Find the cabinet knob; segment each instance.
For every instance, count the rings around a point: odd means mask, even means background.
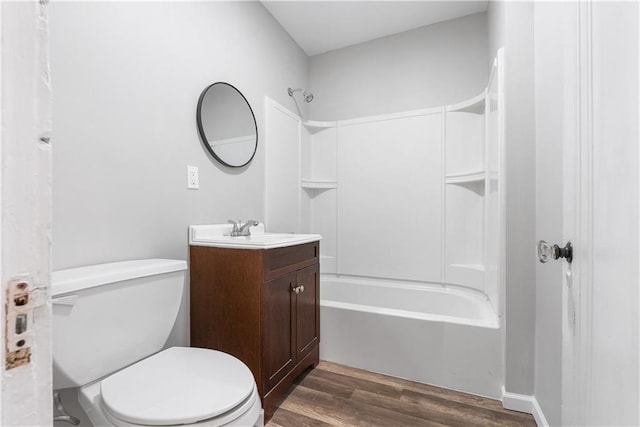
[[[297,294],[301,293],[299,292],[304,292],[304,286],[302,285],[298,285],[300,286],[294,286],[291,290]]]

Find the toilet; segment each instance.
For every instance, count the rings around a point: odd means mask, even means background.
[[[94,426],[163,426],[168,425],[263,426],[263,411],[253,375],[246,365],[232,356],[215,350],[185,347],[173,347],[160,351],[164,346],[175,322],[181,302],[187,268],[186,262],[166,259],[146,259],[89,266],[52,272],[53,343],[53,390],[79,387],[78,400]]]

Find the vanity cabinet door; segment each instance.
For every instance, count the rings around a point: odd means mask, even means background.
[[[297,275],[293,273],[264,283],[263,298],[263,329],[264,333],[263,344],[263,358],[265,390],[269,390],[279,382],[293,367],[296,361],[295,342],[295,311],[296,295],[292,290],[296,283]]]
[[[296,348],[297,360],[301,360],[306,355],[315,348],[319,341],[319,331],[320,325],[319,318],[320,314],[319,289],[319,270],[318,263],[297,271],[297,286],[303,289],[299,293],[295,294],[296,300]]]

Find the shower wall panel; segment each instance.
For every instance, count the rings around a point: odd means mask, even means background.
[[[341,125],[339,129],[338,160],[338,274],[428,282],[442,282],[442,238],[443,156],[442,113],[435,113]]]
[[[300,143],[300,121],[298,117],[274,103],[267,101],[267,123],[265,150],[265,221],[267,231],[288,232],[300,232],[300,204],[301,200],[300,187],[300,162],[301,158]]]
[[[486,115],[486,159],[487,177],[486,200],[486,246],[485,250],[486,258],[486,287],[485,291],[496,312],[502,317],[503,312],[502,295],[501,261],[504,256],[504,245],[502,229],[504,222],[503,206],[501,201],[503,192],[502,159],[504,149],[503,145],[503,120],[500,107],[502,102],[501,79],[503,74],[500,69],[493,73],[487,90]],[[501,59],[497,65],[502,66]]]

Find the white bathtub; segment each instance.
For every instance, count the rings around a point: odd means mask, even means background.
[[[498,318],[484,295],[467,290],[355,279],[348,279],[322,276],[321,281],[321,334],[320,355],[321,359],[380,373],[494,398],[500,398],[502,385],[501,336]]]

